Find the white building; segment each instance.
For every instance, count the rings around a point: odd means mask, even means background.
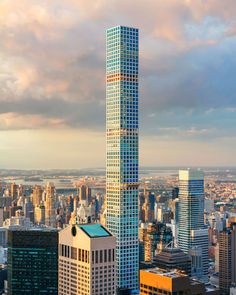
[[[190,254],[192,258],[192,276],[204,282],[208,282],[208,269],[209,265],[208,260],[208,230],[204,223],[204,176],[203,171],[191,169],[179,170],[179,221],[178,244],[181,250],[183,250],[186,254]]]
[[[230,289],[230,295],[236,295],[236,286],[232,287]]]
[[[59,232],[59,278],[58,295],[64,295],[68,294],[73,295],[111,295],[115,294],[116,284],[116,274],[115,251],[116,239],[106,228],[99,224],[72,224]]]

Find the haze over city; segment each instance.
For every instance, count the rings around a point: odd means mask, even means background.
[[[0,160],[2,168],[19,168],[26,169],[105,167],[105,29],[119,24],[138,27],[140,31],[140,166],[228,166],[236,165],[234,153],[236,142],[235,134],[236,118],[235,80],[236,18],[236,1],[230,0],[192,1],[188,0],[110,1],[94,1],[70,0],[48,1],[25,0],[20,1],[2,0],[0,4],[0,53],[1,61],[0,90]]]

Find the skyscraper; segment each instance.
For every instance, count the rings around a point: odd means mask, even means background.
[[[204,223],[204,176],[202,171],[189,169],[185,170],[179,171],[179,224],[178,243],[180,248],[186,253],[190,254],[192,261],[192,276],[193,276],[205,282],[208,280],[208,231]]]
[[[17,295],[26,294],[58,294],[58,234],[57,230],[48,228],[34,228],[28,229],[18,226],[8,231],[8,294],[10,295],[19,294]]]
[[[48,182],[46,186],[46,193],[45,210],[45,224],[48,226],[55,226],[56,222],[55,204],[55,188],[54,183],[50,182]]]
[[[120,293],[138,289],[138,258],[139,254],[138,231],[138,128],[138,78],[139,42],[138,29],[120,26],[107,29],[106,42],[107,53],[106,66],[106,129],[107,137],[106,141],[107,153],[106,181],[107,199],[107,226],[116,238],[117,286]]]
[[[35,224],[40,224],[38,225],[45,224],[45,206],[43,204],[39,204],[41,205],[35,207],[34,210],[34,220]]]
[[[86,202],[88,206],[92,200],[91,192],[91,188],[89,186],[85,185],[81,185],[79,189],[79,200],[81,204],[84,202]]]
[[[101,225],[99,224],[78,224],[74,223],[59,232],[59,280],[58,295],[64,295],[68,294],[75,295],[115,295],[115,284],[116,278],[115,271],[115,245],[116,245],[114,236]]]
[[[35,185],[33,189],[32,198],[32,202],[34,207],[39,206],[42,200],[43,189],[42,188],[40,185]]]
[[[220,232],[219,237],[219,285],[221,293],[222,294],[226,295],[230,294],[230,289],[231,285],[235,285],[236,283],[236,223],[232,223],[226,228]]]
[[[13,183],[12,182],[10,190],[11,196],[13,200],[17,199],[17,191],[18,187],[17,184]]]

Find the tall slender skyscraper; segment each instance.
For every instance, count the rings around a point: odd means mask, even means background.
[[[107,207],[107,225],[110,230],[117,240],[116,248],[117,280],[118,294],[128,294],[129,290],[134,290],[138,289],[138,267],[139,255],[138,232],[138,129],[138,80],[139,42],[138,29],[120,26],[107,29],[107,38],[106,91],[106,129],[107,137],[106,141],[107,153],[106,173]]]
[[[32,198],[32,202],[34,207],[39,206],[42,200],[43,190],[41,186],[39,185],[35,185],[33,189]]]
[[[56,222],[55,205],[55,188],[54,183],[50,182],[48,182],[46,186],[46,193],[45,210],[45,224],[48,226],[55,226]]]
[[[220,291],[222,295],[226,295],[230,294],[230,289],[231,285],[235,286],[236,282],[236,223],[234,222],[229,224],[227,228],[220,232],[219,237],[219,283]]]
[[[180,248],[186,253],[190,254],[192,261],[192,276],[193,276],[205,282],[208,280],[208,231],[204,223],[204,175],[202,171],[189,169],[185,170],[179,171],[179,224],[178,243]]]

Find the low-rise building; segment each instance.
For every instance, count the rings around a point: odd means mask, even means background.
[[[174,295],[184,294],[185,295],[206,295],[204,294],[213,295],[219,295],[219,291],[213,288],[207,287],[206,288],[205,284],[195,280],[191,280],[188,275],[181,271],[175,269],[173,270],[168,270],[157,268],[150,269],[140,270],[140,295],[144,295],[148,294],[157,295],[163,294]]]

